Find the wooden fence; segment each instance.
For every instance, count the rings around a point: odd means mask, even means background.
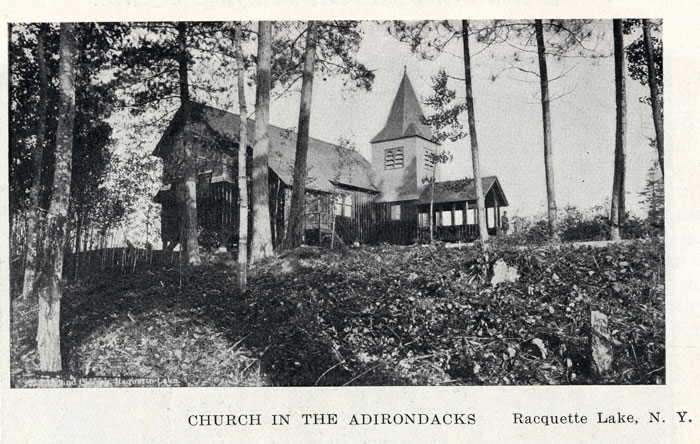
[[[106,248],[68,254],[64,260],[64,277],[69,280],[74,280],[91,273],[100,270],[125,273],[132,273],[139,270],[155,267],[179,266],[180,252],[167,250],[150,250],[126,247],[123,248]]]

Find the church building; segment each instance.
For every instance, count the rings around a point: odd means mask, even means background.
[[[374,243],[385,242],[406,244],[429,238],[430,220],[432,216],[436,239],[469,241],[478,238],[476,199],[473,180],[441,181],[439,168],[431,162],[429,154],[438,152],[441,147],[424,121],[424,115],[408,75],[404,72],[386,122],[371,142],[371,160],[367,160],[358,152],[310,137],[307,164],[307,192],[305,211],[305,238],[308,243],[321,243],[328,239],[333,230],[346,242]],[[181,123],[183,112],[178,110],[152,154],[163,159],[163,186],[154,200],[162,205],[161,230],[164,246],[173,247],[179,242],[180,218],[173,183],[178,155],[187,140],[196,156],[198,173],[197,204],[200,228],[235,242],[238,226],[237,163],[239,116],[205,105],[192,103],[188,122]],[[275,247],[282,242],[289,214],[297,133],[270,125],[269,176],[271,227]],[[482,178],[489,232],[497,235],[501,209],[509,204],[496,176]],[[248,140],[254,140],[254,121],[248,120]],[[436,179],[433,191],[424,179],[434,174]],[[252,147],[248,146],[248,172],[252,171]],[[433,202],[433,214],[429,216],[431,197]]]

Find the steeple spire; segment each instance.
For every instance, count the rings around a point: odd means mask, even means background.
[[[404,64],[404,74],[393,102],[388,118],[384,127],[370,142],[373,143],[415,136],[419,137],[432,141],[433,136],[429,127],[423,123],[424,117],[419,101],[409,79],[406,66]]]

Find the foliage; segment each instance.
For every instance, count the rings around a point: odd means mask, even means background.
[[[444,69],[440,69],[437,75],[432,77],[432,86],[433,94],[422,101],[435,112],[427,116],[424,122],[432,128],[435,138],[439,141],[449,140],[455,142],[465,137],[467,133],[464,132],[463,125],[459,120],[460,115],[466,110],[466,102],[460,100],[456,100],[456,91],[448,87],[449,76]]]
[[[568,206],[560,211],[558,217],[560,221],[561,240],[567,242],[596,241],[608,240],[610,231],[610,221],[607,213],[602,206],[596,206],[589,209],[584,212],[572,206]],[[509,245],[543,245],[548,243],[548,230],[546,218],[542,217],[531,219],[513,216],[513,232],[506,237],[496,238],[494,242]],[[628,215],[621,227],[622,237],[626,239],[644,239],[654,237],[663,236],[663,217],[660,221],[650,217],[643,219]],[[660,213],[663,216],[663,205]]]
[[[623,32],[625,35],[636,36],[635,40],[626,45],[625,49],[627,60],[627,66],[630,77],[644,85],[648,85],[648,67],[643,37],[641,30],[642,23],[642,19],[628,19],[623,21]],[[662,22],[651,20],[651,26],[653,51],[656,68],[657,83],[660,93],[661,100],[663,96],[663,42],[661,37],[662,31]],[[648,97],[644,97],[640,100],[647,103],[650,99]],[[663,109],[663,102],[661,102],[662,107]]]
[[[517,384],[651,384],[664,382],[664,242],[653,239],[600,247],[570,247],[530,249],[495,246],[485,252],[478,248],[448,249],[441,246],[383,246],[358,249],[344,257],[310,248],[296,250],[280,258],[263,261],[251,270],[246,297],[235,294],[235,274],[230,261],[213,260],[196,272],[184,270],[181,279],[176,268],[159,268],[130,275],[95,275],[82,283],[70,285],[64,298],[63,337],[67,367],[73,375],[175,378],[187,385],[223,385],[270,384],[276,385]],[[599,378],[589,371],[590,309],[601,310],[609,316],[615,356],[613,373]],[[15,386],[25,384],[33,372],[31,317],[18,300],[13,308],[12,375]],[[520,280],[490,286],[490,271],[497,258],[519,269]]]
[[[76,108],[73,147],[73,160],[74,170],[71,176],[71,198],[70,213],[72,238],[80,231],[84,241],[88,241],[88,232],[104,233],[121,222],[130,211],[129,197],[139,191],[123,182],[119,188],[109,187],[110,171],[114,169],[115,158],[110,118],[115,100],[115,93],[106,80],[108,71],[113,67],[114,45],[122,36],[123,28],[107,24],[82,23],[75,26],[79,49],[76,76]],[[33,160],[31,149],[35,141],[36,102],[35,95],[38,85],[36,62],[33,54],[36,43],[37,26],[33,24],[19,24],[12,27],[11,63],[10,162],[10,208],[12,213],[23,212],[31,180]],[[49,83],[49,102],[47,111],[46,143],[43,158],[42,185],[40,206],[47,210],[53,180],[55,132],[58,119],[57,97],[58,47],[58,27],[47,24],[46,48]]]
[[[76,117],[74,133],[73,154],[76,171],[71,180],[71,196],[74,203],[72,212],[86,212],[101,201],[92,195],[100,184],[100,178],[109,160],[108,147],[111,141],[111,127],[105,120],[111,110],[109,105],[113,100],[113,93],[110,88],[98,80],[99,74],[109,63],[108,48],[117,36],[95,23],[83,23],[76,27],[79,51],[78,68],[76,75]],[[36,118],[36,92],[38,88],[37,66],[33,51],[36,44],[37,26],[28,24],[13,25],[10,49],[11,77],[10,85],[10,207],[12,212],[20,210],[31,186],[32,161],[31,148],[35,142]],[[46,141],[41,206],[47,209],[53,174],[53,148],[58,117],[57,77],[58,69],[58,27],[50,26],[47,31],[46,46],[49,86]]]
[[[604,240],[608,238],[610,229],[609,219],[600,205],[589,210],[585,214],[573,206],[567,206],[564,210],[564,215],[560,219],[561,240],[566,241],[585,241]]]
[[[323,80],[332,75],[339,75],[343,79],[343,86],[358,89],[370,90],[374,80],[374,73],[363,64],[357,60],[357,54],[362,38],[361,21],[344,21],[316,21],[316,59],[315,68],[316,72]],[[272,43],[272,71],[273,89],[277,83],[280,87],[280,94],[284,94],[301,81],[305,46],[304,48],[305,36],[307,27],[305,22],[289,22],[279,21],[274,23],[274,39]]]
[[[663,178],[659,174],[659,166],[657,161],[651,168],[648,173],[646,187],[642,192],[643,200],[647,207],[648,214],[646,219],[649,224],[658,228],[663,232],[665,224],[664,221],[665,200],[664,183]]]

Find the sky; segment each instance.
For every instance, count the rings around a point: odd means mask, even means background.
[[[497,175],[510,202],[509,214],[530,217],[543,215],[546,210],[542,120],[538,77],[510,68],[515,48],[505,45],[494,45],[485,49],[472,39],[472,70],[477,132],[481,153],[482,175]],[[562,96],[551,103],[551,115],[557,207],[575,206],[583,211],[601,205],[607,211],[612,187],[615,134],[614,69],[612,56],[594,59],[578,57],[547,61],[550,79],[567,74],[550,84],[551,98]],[[370,92],[344,89],[340,78],[317,76],[314,83],[310,131],[311,137],[335,143],[342,137],[353,139],[359,152],[369,159],[371,148],[369,141],[384,125],[405,68],[420,100],[431,94],[431,78],[442,68],[455,77],[464,77],[463,60],[454,54],[461,54],[461,41],[455,41],[448,51],[433,60],[425,60],[411,52],[409,47],[388,34],[383,26],[366,21],[362,26],[364,37],[357,58],[375,73],[375,80]],[[648,144],[654,133],[650,107],[639,102],[639,98],[648,94],[648,88],[627,77],[628,107],[627,167],[626,190],[628,210],[639,217],[646,213],[639,194],[644,188],[648,172],[656,157],[656,152]],[[469,138],[455,143],[446,142],[443,147],[454,155],[453,162],[442,166],[442,180],[472,177]],[[271,102],[271,123],[284,128],[297,128],[299,95],[295,93]],[[609,53],[612,46],[612,21],[602,21],[598,27],[606,33],[596,46],[601,53]],[[536,53],[521,53],[521,68],[537,71]],[[459,97],[464,97],[464,84],[456,81],[449,86],[456,89]],[[431,110],[423,104],[424,113],[429,114]]]

